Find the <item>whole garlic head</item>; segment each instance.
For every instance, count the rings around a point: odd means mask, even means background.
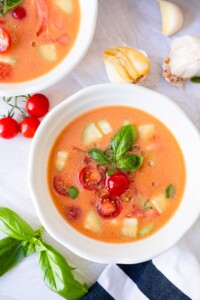
[[[150,66],[147,56],[140,51],[132,48],[126,47],[113,47],[104,51],[104,61],[107,73],[108,76],[111,82],[128,82],[137,84],[144,80],[149,72]]]
[[[173,39],[171,46],[171,50],[169,56],[164,60],[163,69],[163,75],[167,81],[173,84],[178,85],[183,84],[184,80],[200,75],[200,39],[195,37],[189,36],[184,36],[182,37]]]

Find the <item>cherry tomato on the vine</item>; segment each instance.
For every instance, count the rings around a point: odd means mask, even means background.
[[[82,169],[79,174],[79,181],[80,183],[85,189],[90,190],[95,190],[99,189],[103,186],[104,180],[104,179],[97,169],[90,167],[86,167]]]
[[[5,52],[10,48],[11,42],[11,37],[9,32],[4,28],[0,27],[0,53],[4,53]]]
[[[16,120],[11,117],[5,117],[1,119],[0,120],[0,137],[4,138],[5,139],[11,139],[15,137],[18,134],[19,130],[19,126]]]
[[[32,117],[28,117],[24,119],[23,120],[20,124],[19,127],[20,132],[24,137],[28,138],[32,138],[34,135],[37,129],[40,124],[40,121],[36,118]]]
[[[34,117],[42,117],[48,112],[49,108],[49,101],[47,97],[45,95],[41,94],[35,94],[28,98],[28,99],[26,103],[26,109],[29,114]]]
[[[129,180],[125,174],[120,172],[117,172],[106,178],[106,187],[110,194],[114,196],[119,196],[123,194],[128,188],[129,184]]]
[[[106,219],[109,219],[117,217],[120,213],[122,209],[122,205],[118,197],[113,196],[109,195],[105,195],[99,199],[97,207],[97,210],[100,216]]]
[[[26,15],[26,11],[24,7],[20,6],[17,7],[13,10],[12,15],[15,19],[23,19]]]

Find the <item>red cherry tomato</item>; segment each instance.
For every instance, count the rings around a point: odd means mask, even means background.
[[[60,176],[56,176],[53,181],[53,185],[56,191],[60,194],[64,196],[68,196],[68,194],[69,188],[64,181]]]
[[[26,15],[26,11],[24,7],[20,6],[17,7],[13,10],[12,15],[15,19],[23,19]]]
[[[121,195],[128,189],[129,185],[129,181],[127,177],[124,173],[118,172],[117,172],[106,178],[106,187],[110,194],[114,196],[119,196]]]
[[[28,100],[26,104],[26,109],[29,114],[34,117],[42,117],[48,112],[49,108],[49,101],[47,97],[45,95],[41,94],[34,94],[36,95],[32,95]]]
[[[135,209],[133,212],[133,215],[140,219],[144,218],[147,219],[147,218],[151,220],[154,219],[159,216],[159,213],[154,209],[147,210],[143,210],[138,208],[139,209]]]
[[[79,174],[79,181],[80,183],[85,189],[90,190],[95,190],[99,189],[103,186],[104,180],[104,179],[100,173],[99,173],[97,169],[89,167],[86,167],[82,169]]]
[[[37,129],[40,124],[40,121],[36,118],[32,117],[28,117],[26,118],[20,123],[19,128],[20,132],[24,137],[28,138],[32,138],[34,135]]]
[[[12,68],[10,64],[4,63],[0,63],[0,77],[2,80],[7,79],[12,75]]]
[[[10,117],[5,117],[0,120],[0,137],[4,138],[5,139],[11,139],[13,138],[18,134],[19,130],[19,126],[16,120]]]
[[[5,29],[1,27],[0,28],[0,53],[2,53],[6,52],[9,48],[11,44],[11,37],[8,31]]]
[[[67,217],[71,220],[78,220],[81,216],[81,214],[82,212],[80,207],[72,205],[73,206],[68,206],[66,209],[66,213]]]
[[[100,216],[106,219],[109,219],[117,217],[120,213],[122,209],[122,205],[118,198],[119,197],[114,197],[110,195],[107,194],[100,198],[97,206],[97,210]]]

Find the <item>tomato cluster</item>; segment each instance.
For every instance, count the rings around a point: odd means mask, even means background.
[[[0,137],[6,139],[11,139],[15,137],[19,132],[25,137],[28,138],[32,138],[34,135],[37,129],[40,124],[40,120],[38,118],[42,117],[48,112],[49,108],[49,101],[47,97],[45,95],[41,94],[35,94],[31,96],[27,99],[26,106],[26,110],[29,115],[30,116],[27,116],[22,120],[20,124],[11,116],[3,117],[0,121]]]

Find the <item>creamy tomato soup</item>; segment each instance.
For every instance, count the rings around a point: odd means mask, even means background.
[[[56,207],[66,222],[79,232],[91,238],[106,242],[119,243],[132,242],[146,237],[160,229],[173,215],[180,203],[183,194],[185,183],[185,168],[183,156],[178,144],[170,131],[158,120],[152,116],[142,111],[128,107],[106,107],[90,111],[80,116],[68,125],[61,133],[55,142],[49,158],[47,173],[50,193]]]
[[[50,71],[58,65],[66,56],[72,47],[77,36],[80,20],[80,9],[78,0],[23,0],[19,6],[9,12],[4,16],[0,16],[0,82],[11,83],[20,82],[34,79]],[[5,44],[6,42],[8,47],[6,48]],[[1,34],[4,38],[3,42]],[[15,15],[15,9],[17,13]]]

